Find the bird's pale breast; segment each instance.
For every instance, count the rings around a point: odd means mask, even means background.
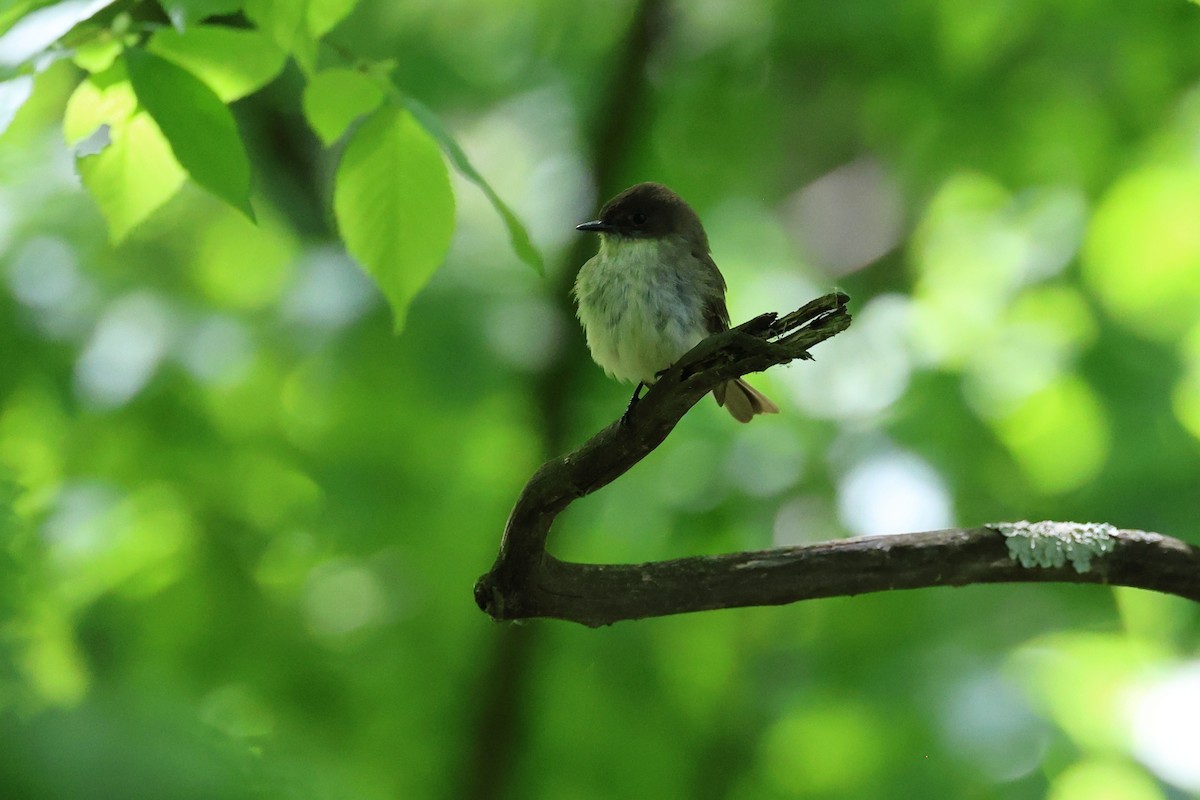
[[[658,372],[668,367],[708,334],[704,322],[704,302],[696,276],[685,274],[676,264],[692,265],[694,258],[682,243],[663,239],[641,240],[603,240],[599,253],[580,270],[575,286],[580,318],[593,359],[613,377],[631,382],[653,383]],[[676,247],[684,247],[683,252],[670,252]]]

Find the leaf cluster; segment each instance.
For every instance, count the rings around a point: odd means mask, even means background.
[[[397,331],[403,327],[408,304],[445,258],[454,229],[454,195],[444,158],[484,192],[507,226],[517,255],[540,272],[541,260],[521,222],[476,169],[438,117],[390,80],[391,64],[360,61],[323,39],[355,9],[354,0],[161,0],[161,12],[170,24],[135,20],[108,0],[17,3],[0,16],[0,64],[12,73],[0,86],[0,133],[34,92],[34,75],[67,58],[85,74],[67,103],[62,134],[75,151],[78,175],[108,222],[111,241],[117,245],[191,181],[254,220],[254,162],[230,104],[265,88],[292,62],[303,77],[303,115],[320,142],[337,156],[332,209],[345,246],[379,285],[392,307]]]

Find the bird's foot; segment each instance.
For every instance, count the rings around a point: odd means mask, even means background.
[[[645,386],[645,382],[639,382],[636,387],[629,401],[625,410],[620,419],[620,424],[623,428],[631,423],[631,416],[633,411],[640,399],[640,393]]]

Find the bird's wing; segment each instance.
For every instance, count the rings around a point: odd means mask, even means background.
[[[710,254],[702,251],[693,251],[692,255],[705,266],[705,277],[711,281],[716,291],[707,292],[708,300],[703,311],[705,327],[711,334],[729,329],[730,319],[725,299],[726,283]]]

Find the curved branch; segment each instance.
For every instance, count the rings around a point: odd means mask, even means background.
[[[892,590],[985,583],[1036,582],[1068,582],[1128,586],[1167,593],[1200,602],[1200,549],[1173,538],[1140,531],[1113,529],[1110,548],[1083,571],[1068,562],[1058,566],[1026,565],[1012,555],[1004,534],[990,526],[850,539],[816,544],[633,565],[592,565],[564,563],[548,555],[531,583],[499,609],[486,609],[498,618],[553,617],[596,627],[618,621],[722,608],[785,604],[800,600]]]
[[[850,323],[846,295],[832,292],[783,317],[770,313],[705,339],[685,355],[649,389],[629,416],[608,426],[574,452],[544,463],[523,489],[508,520],[497,559],[490,572],[476,583],[476,597],[480,607],[497,619],[510,618],[502,609],[511,606],[542,564],[548,532],[556,516],[572,502],[604,486],[634,466],[662,442],[686,412],[718,384],[748,373],[793,360],[811,358],[808,349],[845,329]]]
[[[900,589],[1005,582],[1065,582],[1122,585],[1164,592],[1200,602],[1200,548],[1154,533],[1071,523],[1001,523],[986,527],[850,539],[817,544],[632,565],[597,565],[566,563],[547,554],[544,547],[553,521],[572,501],[598,490],[624,473],[660,444],[686,412],[718,384],[744,374],[809,356],[808,349],[850,326],[846,295],[829,294],[780,319],[771,313],[704,340],[665,373],[643,397],[626,423],[614,422],[574,452],[544,463],[525,486],[508,520],[496,563],[475,585],[478,606],[496,620],[547,616],[596,626],[624,620],[722,608],[783,604],[805,599]]]

